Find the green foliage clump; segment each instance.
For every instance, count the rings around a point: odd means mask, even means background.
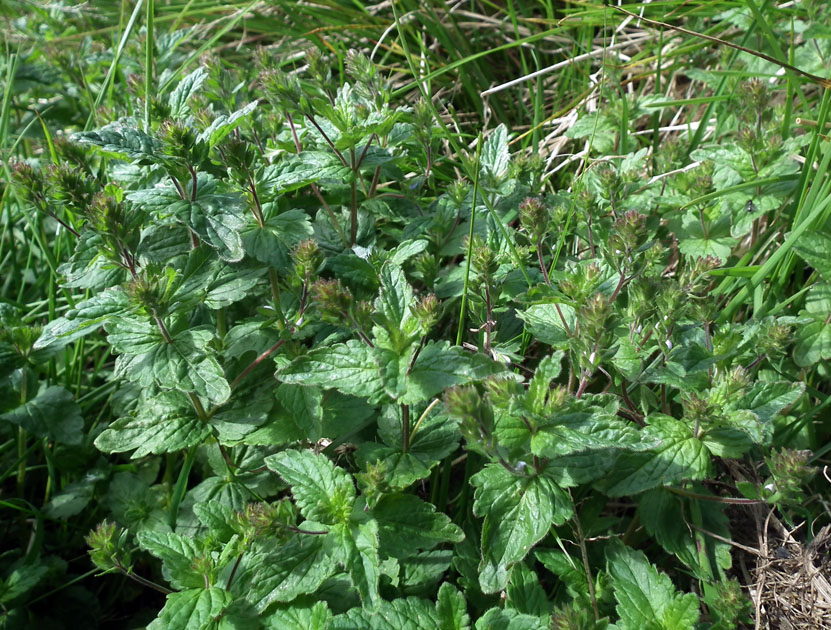
[[[33,262],[7,255],[19,277],[5,282],[0,305],[0,427],[7,507],[26,517],[7,519],[12,537],[34,541],[0,558],[0,602],[8,628],[35,621],[39,601],[93,601],[91,588],[107,589],[106,606],[129,604],[132,624],[155,629],[284,628],[727,629],[748,623],[751,608],[733,567],[734,511],[767,504],[787,523],[827,518],[816,499],[818,462],[828,453],[823,415],[831,336],[828,143],[822,134],[831,100],[800,94],[801,105],[819,120],[811,133],[799,133],[769,105],[782,86],[757,77],[756,58],[740,57],[747,70],[686,69],[710,94],[701,102],[623,88],[621,70],[609,61],[599,70],[601,108],[577,114],[565,137],[583,150],[565,176],[540,156],[541,104],[528,134],[516,136],[505,123],[473,136],[438,109],[413,58],[405,58],[423,99],[403,100],[399,75],[361,53],[306,52],[296,65],[262,48],[245,65],[191,64],[178,49],[194,32],[177,32],[146,42],[148,69],[126,54],[138,74],[116,79],[97,64],[88,76],[101,87],[95,106],[62,122],[59,136],[43,123],[45,150],[6,163],[4,243],[22,238]],[[697,129],[661,142],[661,126],[678,107],[708,104]],[[85,577],[59,555],[84,537],[94,569]],[[25,68],[14,56],[6,72],[21,87]],[[401,15],[393,14],[402,49],[410,55]],[[128,89],[101,102],[117,79]],[[141,599],[146,588],[164,594],[164,602]],[[54,61],[73,69],[69,52]]]

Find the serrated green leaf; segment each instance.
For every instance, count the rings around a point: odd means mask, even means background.
[[[104,503],[112,512],[114,518],[118,523],[135,531],[150,529],[157,531],[169,531],[168,521],[169,515],[168,511],[163,509],[167,498],[164,487],[160,485],[150,486],[148,482],[137,474],[125,471],[114,475],[109,485]]]
[[[162,561],[162,573],[166,580],[176,589],[199,588],[205,586],[205,578],[202,572],[194,568],[194,560],[199,557],[205,555],[207,551],[202,544],[193,538],[184,536],[171,532],[158,532],[145,530],[137,533],[137,540],[140,547]]]
[[[437,613],[434,606],[426,600],[410,597],[408,598],[382,602],[377,610],[353,609],[342,615],[336,615],[332,629],[337,630],[436,630],[438,623]]]
[[[262,612],[275,602],[290,602],[302,595],[315,593],[323,582],[335,572],[336,566],[327,558],[322,535],[301,535],[294,536],[288,543],[275,550],[257,550],[246,560],[248,569],[241,570],[238,581],[235,582],[234,592],[238,592],[250,602],[258,612]]]
[[[650,564],[643,553],[626,547],[621,542],[607,548],[609,573],[612,578],[617,602],[617,609],[620,619],[618,626],[622,630],[693,630],[699,618],[698,599],[692,592],[682,595],[677,593],[668,576],[660,573]]]
[[[355,499],[355,490],[352,479],[343,469],[336,466],[323,455],[317,455],[310,451],[287,450],[264,459],[268,468],[276,472],[291,486],[294,499],[304,517],[309,520],[331,525],[347,522]]]
[[[229,262],[236,262],[242,260],[244,253],[241,232],[247,222],[242,213],[244,205],[241,199],[235,195],[225,194],[213,194],[211,195],[202,195],[182,209],[178,214],[179,218],[210,245],[216,249],[219,256]]]
[[[195,503],[192,509],[197,518],[210,532],[215,539],[221,542],[226,542],[231,539],[235,532],[233,525],[236,516],[234,510],[229,506],[221,502],[213,500]]]
[[[0,379],[3,379],[25,364],[25,360],[21,355],[17,346],[11,343],[4,341],[0,341]]]
[[[247,117],[257,108],[257,101],[255,100],[229,115],[223,114],[219,115],[203,132],[199,134],[198,140],[207,142],[209,146],[214,146],[222,140],[239,125]]]
[[[157,327],[149,322],[116,317],[108,322],[106,328],[109,333],[109,341],[115,349],[123,353],[116,365],[116,374],[143,384],[156,383],[162,388],[178,390],[187,393],[193,392],[217,404],[227,401],[230,396],[230,388],[221,367],[214,357],[206,354],[209,344],[213,341],[215,332],[210,326],[202,326],[181,330],[173,336],[170,343],[166,343]]]
[[[548,630],[549,626],[547,622],[543,621],[539,617],[523,614],[511,609],[491,608],[481,617],[477,621],[475,625],[475,630]]]
[[[100,253],[105,244],[102,236],[91,230],[84,230],[76,242],[75,251],[68,261],[59,265],[58,274],[64,278],[63,286],[69,288],[93,289],[99,291],[107,289],[124,282],[129,276],[127,270],[114,264]]]
[[[500,465],[491,463],[471,478],[471,482],[475,487],[474,514],[485,517],[482,532],[481,546],[482,556],[479,581],[483,592],[492,593],[502,590],[507,586],[510,567],[524,558],[535,544],[545,536],[553,525],[560,525],[572,516],[573,508],[569,496],[544,472],[535,475],[513,474]]]
[[[188,227],[206,243],[215,249],[220,257],[227,262],[238,262],[244,257],[241,232],[247,223],[244,200],[236,193],[222,192],[219,181],[208,173],[198,172],[196,186],[197,194],[193,197],[193,181],[188,181],[185,186],[186,199],[181,198],[177,190],[171,186],[163,186],[131,192],[126,196],[130,201],[150,211],[159,219],[164,221],[172,218]]]
[[[192,408],[186,407],[176,394],[168,393],[156,397],[142,406],[135,417],[125,416],[114,421],[95,440],[96,447],[105,453],[124,452],[136,449],[131,457],[138,458],[150,454],[159,454],[183,450],[202,443],[211,433],[211,427],[196,416]]]
[[[480,160],[480,169],[485,179],[491,186],[496,185],[507,175],[510,157],[507,128],[504,124],[500,124],[496,129],[492,131],[486,140],[482,148]]]
[[[551,605],[544,590],[540,584],[536,573],[527,567],[524,562],[519,564],[513,569],[507,591],[506,607],[516,610],[517,612],[543,618],[550,614]]]
[[[569,341],[569,336],[564,326],[557,310],[557,305],[570,330],[574,330],[576,315],[573,307],[566,304],[535,304],[524,311],[517,311],[517,317],[524,321],[526,329],[539,341],[557,348],[566,348]]]
[[[689,514],[690,505],[686,505],[686,501],[664,489],[654,489],[644,493],[638,497],[638,515],[646,531],[670,554],[674,555],[691,569],[698,578],[704,580],[712,580],[715,571],[722,571],[730,565],[730,545],[709,536],[696,536],[684,518],[679,518],[679,514]],[[700,514],[703,522],[700,526],[728,541],[731,537],[729,521],[725,515],[723,505],[713,501],[699,500],[695,508]],[[708,560],[703,567],[700,558],[707,556]],[[715,563],[708,559],[713,558]]]
[[[275,406],[274,396],[272,388],[261,386],[242,397],[236,397],[221,407],[216,413],[211,413],[208,422],[214,428],[216,438],[222,443],[228,445],[235,445],[241,442],[249,443],[247,438],[268,423]]]
[[[93,470],[87,473],[83,479],[69,484],[58,493],[44,506],[43,511],[51,518],[63,520],[76,515],[86,508],[93,496],[95,484],[107,477],[99,471]]]
[[[755,414],[764,422],[770,422],[784,409],[793,404],[801,397],[805,390],[805,384],[801,382],[774,381],[776,382],[762,382],[754,383],[742,399],[738,402],[737,407],[749,410]]]
[[[611,154],[614,150],[618,127],[610,117],[602,112],[591,112],[579,117],[575,124],[568,129],[565,137],[574,138],[590,138],[592,150],[598,154]]]
[[[439,589],[436,602],[437,630],[468,630],[470,627],[470,618],[467,612],[467,608],[464,596],[451,583],[443,583]]]
[[[393,494],[382,497],[370,513],[377,521],[381,547],[384,554],[403,559],[409,556],[416,550],[428,550],[444,542],[460,542],[464,537],[462,530],[443,513],[437,513],[434,506],[413,495],[405,494]]]
[[[169,630],[173,629],[192,630],[212,630],[216,627],[216,623],[233,603],[234,599],[230,593],[219,587],[206,588],[194,588],[168,594],[164,608],[160,612],[157,618],[148,626],[148,630]]]
[[[356,340],[350,340],[345,343],[316,349],[294,360],[288,367],[278,371],[277,378],[287,383],[317,385],[325,387],[332,387],[346,394],[367,398],[376,397],[383,389],[383,380],[374,359],[372,349]]]
[[[32,435],[49,439],[63,444],[76,445],[81,443],[83,436],[83,420],[81,412],[72,395],[65,389],[59,386],[50,386],[42,391],[33,399],[1,415],[0,421],[8,422],[19,426]]]
[[[380,561],[378,552],[379,540],[378,524],[374,519],[358,524],[343,523],[334,526],[326,541],[329,551],[346,570],[354,587],[357,590],[365,610],[375,610],[382,601],[378,591],[381,572]]]
[[[558,456],[550,460],[546,468],[552,479],[562,488],[572,487],[599,479],[607,475],[608,471],[613,467],[620,452],[616,449],[598,449]]]
[[[719,428],[710,429],[700,435],[701,441],[714,456],[726,458],[739,458],[754,445],[749,433],[739,429],[730,427],[717,427]]]
[[[403,565],[403,574],[400,582],[401,592],[406,595],[418,595],[426,591],[430,591],[439,581],[443,575],[450,567],[454,552],[450,549],[441,549],[437,550],[419,552],[407,558]]]
[[[451,346],[448,341],[442,342],[429,342],[424,345],[407,378],[406,394],[398,401],[403,404],[414,404],[428,400],[449,387],[466,384],[503,371],[505,367],[483,354],[468,352],[457,346]]]
[[[430,243],[425,239],[418,239],[416,240],[405,240],[401,242],[393,249],[389,260],[396,265],[402,265],[409,259],[427,249]]]
[[[60,348],[74,340],[98,330],[110,317],[123,313],[129,305],[129,301],[125,293],[119,286],[101,292],[84,301],[77,304],[76,308],[70,310],[62,317],[52,320],[46,324],[34,345],[34,349],[49,348]]]
[[[128,158],[135,161],[151,163],[159,160],[159,153],[162,147],[159,141],[136,128],[117,122],[95,131],[75,133],[72,137],[73,141],[98,147],[107,153],[123,158]]]
[[[546,413],[545,405],[551,386],[551,382],[558,377],[561,371],[561,362],[565,353],[559,351],[543,358],[538,365],[528,386],[525,398],[527,403],[527,407],[533,412],[539,414]]]
[[[702,220],[697,211],[690,211],[682,218],[682,226],[678,233],[679,249],[682,253],[692,257],[714,256],[724,262],[729,259],[733,247],[739,242],[730,236],[730,216],[726,214],[711,222],[706,222],[702,226]]]
[[[286,265],[288,258],[288,251],[299,242],[312,236],[314,231],[309,216],[301,210],[295,209],[271,216],[269,210],[274,204],[265,204],[263,208],[266,217],[264,225],[250,224],[242,230],[242,237],[245,250],[248,255],[265,264],[280,268]]]
[[[531,438],[531,449],[534,454],[545,457],[552,458],[588,450],[599,449],[622,448],[627,447],[639,450],[648,446],[647,437],[638,432],[631,423],[625,421],[616,414],[616,406],[595,405],[588,401],[575,401],[571,405],[554,413],[549,422],[541,427]]]
[[[376,331],[376,339],[379,345],[393,351],[398,355],[402,354],[412,341],[411,337],[415,327],[414,319],[410,308],[414,301],[413,291],[406,279],[401,268],[393,263],[388,262],[383,265],[379,274],[380,286],[379,296],[375,301],[376,312],[373,317],[386,334],[380,335]]]
[[[170,110],[170,116],[177,121],[186,118],[190,113],[190,108],[187,102],[201,87],[204,82],[208,77],[208,73],[204,68],[200,67],[182,79],[175,89],[171,93],[168,99],[168,103]]]
[[[283,608],[279,608],[262,619],[265,630],[331,630],[334,617],[325,602],[319,601],[314,604],[304,606],[294,605]]]
[[[350,179],[351,169],[340,162],[336,155],[329,151],[316,151],[308,150],[303,152],[298,156],[288,156],[276,165],[269,167],[268,180],[275,188],[285,193],[324,179],[346,182]]]
[[[669,485],[685,479],[703,479],[709,474],[711,466],[710,456],[702,441],[692,435],[692,427],[671,417],[660,414],[652,414],[647,419],[648,424],[641,432],[647,443],[659,443],[645,452],[624,452],[620,455],[610,476],[598,484],[608,496],[620,496],[632,494],[663,485]]]
[[[145,320],[128,317],[116,317],[106,322],[106,330],[108,334],[108,341],[116,352],[132,355],[138,355],[151,352],[164,341],[162,334],[155,324]]]
[[[541,549],[534,552],[537,559],[545,568],[558,578],[564,585],[568,594],[576,604],[584,604],[587,608],[591,606],[589,592],[584,565],[579,557],[572,557],[558,549]]]
[[[377,290],[379,285],[378,275],[374,266],[367,260],[358,256],[354,251],[348,249],[326,260],[326,268],[346,284],[353,287],[361,287],[373,292]]]
[[[304,439],[316,443],[323,435],[322,427],[323,417],[322,405],[323,395],[321,388],[283,383],[276,388],[276,397],[287,412],[289,417],[283,420],[291,422],[296,428],[297,433]]]
[[[251,289],[258,283],[265,270],[261,267],[248,264],[231,264],[216,259],[208,247],[200,247],[190,251],[185,268],[177,281],[177,286],[171,297],[172,308],[176,309],[202,302],[211,309],[220,309],[246,297]]]

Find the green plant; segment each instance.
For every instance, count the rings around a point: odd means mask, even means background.
[[[165,602],[141,602],[132,623],[153,628],[734,628],[747,621],[748,607],[733,570],[731,512],[768,502],[786,522],[820,517],[812,464],[826,455],[822,400],[827,399],[828,257],[827,215],[828,144],[821,135],[830,100],[803,99],[820,123],[807,134],[792,134],[790,109],[770,110],[771,90],[746,56],[747,70],[684,70],[713,91],[702,99],[669,99],[645,86],[624,90],[622,69],[607,58],[598,75],[601,110],[580,114],[567,136],[583,146],[583,158],[563,180],[553,177],[545,160],[515,153],[507,124],[467,137],[446,124],[430,95],[436,73],[405,59],[415,87],[427,100],[404,103],[386,69],[359,53],[306,52],[301,70],[263,50],[251,66],[187,69],[174,33],[142,48],[150,72],[112,91],[115,69],[134,63],[135,50],[90,74],[100,86],[88,118],[75,113],[70,141],[47,135],[48,152],[8,163],[8,225],[26,224],[31,250],[61,283],[35,308],[23,280],[0,308],[5,477],[19,496],[8,505],[37,522],[78,533],[72,517],[101,522],[86,538],[96,568],[131,579],[124,600],[148,589],[165,594]],[[62,592],[60,560],[35,547],[4,562],[0,601],[10,623],[25,624],[46,583]],[[715,134],[657,142],[661,120],[681,106],[723,104],[711,111]],[[414,44],[398,7],[392,16],[406,57]],[[812,180],[791,156],[802,152],[817,168]],[[532,118],[537,139],[544,112],[537,98]],[[601,12],[591,9],[580,29],[594,29]],[[728,12],[722,20],[741,23],[746,16]]]

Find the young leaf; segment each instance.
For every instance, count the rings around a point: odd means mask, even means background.
[[[190,113],[190,108],[187,103],[191,96],[199,90],[208,76],[208,72],[204,68],[200,67],[182,79],[181,81],[169,96],[168,102],[170,109],[170,114],[172,118],[178,120],[186,118]]]
[[[276,472],[291,486],[294,499],[304,517],[309,520],[329,525],[346,522],[349,518],[355,498],[355,490],[351,477],[341,468],[337,467],[323,455],[317,455],[310,451],[288,450],[265,458],[265,462],[268,468]]]
[[[230,115],[223,114],[219,115],[204,131],[199,134],[197,140],[207,142],[209,146],[214,146],[222,140],[238,126],[242,120],[249,116],[257,107],[257,101],[253,101]]]
[[[414,320],[410,308],[414,301],[413,292],[400,267],[388,261],[383,265],[379,274],[380,286],[380,293],[375,302],[376,313],[375,318],[381,329],[387,334],[381,335],[376,331],[376,340],[388,339],[387,348],[401,354],[413,340],[411,336],[415,327],[407,325]]]
[[[533,546],[546,535],[552,526],[561,524],[571,517],[573,510],[570,498],[545,472],[530,475],[510,472],[500,465],[491,463],[473,477],[470,482],[475,486],[474,514],[486,517],[483,526],[481,543],[482,557],[479,582],[483,592],[492,593],[502,590],[507,586],[510,567],[524,558]]]
[[[504,124],[500,124],[488,137],[483,146],[481,155],[480,164],[481,173],[490,187],[496,187],[506,175],[508,170],[510,155],[508,143],[508,135],[507,128]]]
[[[469,630],[470,626],[470,618],[467,612],[466,602],[464,596],[451,583],[443,583],[439,589],[436,602],[437,630]]]
[[[202,544],[193,538],[180,535],[172,532],[158,532],[147,530],[137,533],[137,539],[141,548],[162,560],[162,573],[167,581],[176,589],[195,588],[205,587],[205,575],[194,567],[194,559],[204,556],[207,551]]]
[[[621,630],[694,630],[699,617],[699,604],[696,595],[689,593],[682,595],[676,592],[668,576],[660,573],[650,564],[643,552],[631,550],[618,542],[607,549],[608,569],[613,581]]]
[[[358,592],[365,610],[370,611],[376,609],[382,601],[378,592],[380,573],[378,524],[374,519],[359,524],[351,523],[342,523],[334,526],[326,539],[327,548],[335,561],[344,566],[354,586]]]
[[[545,619],[550,613],[551,605],[538,579],[537,574],[533,571],[523,562],[517,565],[512,572],[511,579],[507,589],[507,596],[506,607],[513,609],[520,613],[532,615]]]

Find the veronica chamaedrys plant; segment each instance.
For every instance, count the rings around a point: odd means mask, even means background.
[[[53,352],[103,327],[114,358],[115,418],[96,429],[97,448],[132,458],[106,488],[107,503],[123,531],[106,525],[89,539],[99,568],[138,576],[150,555],[159,562],[167,601],[151,627],[469,627],[474,610],[480,627],[609,627],[694,628],[700,621],[700,599],[731,611],[730,593],[719,591],[730,571],[729,528],[722,500],[708,481],[774,444],[781,412],[796,403],[803,390],[775,375],[787,360],[791,317],[719,324],[714,272],[733,255],[732,243],[719,243],[724,259],[699,255],[675,221],[640,136],[616,137],[623,123],[603,131],[624,154],[589,165],[570,191],[541,192],[535,161],[511,158],[509,129],[499,125],[469,154],[443,158],[429,103],[395,109],[390,86],[366,58],[350,54],[342,78],[313,54],[304,73],[288,72],[262,53],[250,105],[227,91],[229,80],[198,68],[154,104],[160,120],[143,126],[128,118],[74,137],[91,152],[92,171],[57,170],[33,185],[33,205],[65,222],[77,237],[75,256],[61,268],[70,287],[90,294],[44,328],[36,346]],[[659,547],[681,563],[674,582],[650,562]],[[679,182],[685,194],[707,194],[712,181]],[[705,200],[697,219],[711,220]],[[448,164],[468,175],[455,181]]]
[[[439,301],[428,293],[418,297],[401,266],[428,246],[425,241],[408,241],[390,252],[378,247],[373,224],[381,216],[398,219],[378,187],[415,160],[410,128],[388,104],[373,69],[356,56],[351,62],[361,87],[304,86],[298,111],[282,111],[295,144],[271,164],[239,128],[255,115],[254,103],[230,114],[195,115],[198,95],[208,76],[202,68],[191,73],[168,95],[168,120],[147,129],[128,119],[74,137],[101,152],[100,176],[70,181],[70,173],[57,172],[35,196],[44,212],[50,195],[72,214],[66,225],[78,236],[75,256],[61,268],[71,285],[90,289],[93,295],[45,327],[35,346],[52,352],[103,327],[116,358],[114,377],[124,381],[119,417],[101,430],[95,446],[108,453],[130,452],[133,458],[184,452],[184,461],[168,458],[167,519],[134,518],[139,545],[162,560],[163,575],[173,589],[156,623],[160,627],[197,627],[203,615],[230,619],[256,617],[274,604],[316,591],[326,579],[346,579],[368,611],[388,606],[379,593],[385,579],[397,584],[402,563],[445,542],[460,541],[462,531],[428,504],[403,491],[457,447],[457,432],[430,403],[447,384],[467,382],[503,369],[489,359],[428,338],[438,320]],[[391,470],[387,483],[368,482],[369,503],[356,496],[352,477],[320,455],[303,450],[282,450],[286,445],[342,438],[372,415],[373,407],[381,410],[380,433],[386,443],[357,453],[368,468]],[[299,514],[272,504],[262,509],[281,513],[278,526],[241,530],[233,524],[253,496],[274,496],[282,479],[291,484]],[[137,577],[126,555],[118,557],[126,539],[107,524],[89,539],[97,565]],[[189,479],[199,453],[213,473],[188,493]],[[280,359],[279,385],[251,377],[253,372],[267,374],[270,357]],[[315,572],[290,588],[308,562]],[[321,347],[306,352],[301,343],[313,337]],[[334,384],[338,392],[327,404],[322,393]],[[314,216],[305,208],[313,198],[321,210]],[[346,200],[345,214],[329,212]],[[265,462],[276,474],[255,470]],[[346,329],[331,327],[334,322],[352,322]]]

